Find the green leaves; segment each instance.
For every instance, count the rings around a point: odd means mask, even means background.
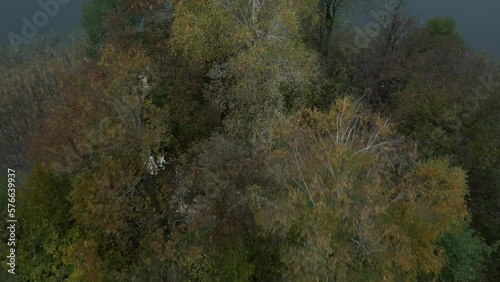
[[[454,33],[455,33],[455,28],[456,24],[454,19],[450,18],[435,17],[430,20],[427,24],[426,28],[433,34],[446,35],[450,35]]]
[[[24,262],[24,267],[20,269],[20,276],[24,280],[37,280],[54,281],[65,279],[73,270],[73,265],[68,256],[68,250],[78,236],[79,230],[75,225],[70,212],[71,206],[68,196],[72,189],[71,181],[67,175],[63,174],[59,175],[37,166],[30,176],[26,189],[20,191],[18,197],[20,217],[23,221],[20,231],[19,254],[19,260]]]
[[[222,58],[227,58],[238,48],[242,41],[248,40],[250,34],[246,30],[236,23],[230,12],[223,8],[219,2],[215,0],[209,0],[207,1],[180,1],[176,6],[172,30],[173,36],[172,44],[174,49],[178,50],[185,57],[195,62],[210,62]]]
[[[124,0],[89,0],[84,3],[84,10],[81,25],[86,31],[88,39],[88,44],[87,51],[88,55],[97,58],[104,46],[104,42],[109,32],[105,21],[107,16],[111,13],[122,9]]]
[[[491,254],[494,249],[486,244],[482,238],[475,233],[472,229],[466,227],[457,232],[447,233],[441,237],[438,244],[444,248],[446,259],[446,264],[440,276],[440,281],[455,281],[459,282],[470,281],[478,281],[481,276],[481,272],[486,266]]]

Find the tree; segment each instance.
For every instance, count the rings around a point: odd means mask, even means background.
[[[149,229],[149,224],[161,226],[164,214],[163,200],[158,194],[158,189],[155,185],[156,166],[157,158],[162,143],[168,143],[168,129],[163,126],[162,120],[165,114],[150,101],[150,90],[155,87],[155,72],[147,56],[141,51],[122,53],[109,46],[103,52],[101,60],[96,67],[91,65],[77,78],[64,84],[63,101],[53,109],[45,124],[43,130],[34,136],[31,147],[36,160],[57,171],[65,171],[71,175],[73,189],[69,196],[72,205],[71,212],[78,226],[85,231],[84,235],[69,247],[69,259],[76,266],[70,276],[71,279],[119,279],[138,258],[132,254],[136,254],[142,229]]]
[[[26,187],[18,187],[19,217],[24,219],[21,224],[19,232],[18,256],[17,260],[23,262],[23,267],[19,267],[19,275],[23,281],[31,280],[58,281],[68,278],[73,270],[74,266],[68,259],[69,246],[81,235],[70,212],[71,206],[68,196],[72,189],[71,182],[67,174],[58,175],[39,167],[35,167],[30,176]]]
[[[464,172],[458,168],[453,168],[444,160],[433,160],[425,162],[412,162],[413,151],[393,134],[392,125],[382,119],[363,113],[349,98],[337,102],[328,113],[304,110],[273,127],[267,153],[276,165],[273,169],[278,180],[278,187],[261,187],[254,193],[254,208],[257,222],[268,232],[286,239],[283,261],[287,266],[287,276],[294,279],[313,281],[322,280],[396,281],[403,280],[416,281],[420,274],[428,273],[437,276],[444,265],[444,255],[436,243],[440,236],[448,232],[455,232],[468,216],[465,198],[467,191]]]
[[[318,14],[319,18],[318,31],[319,39],[318,39],[320,52],[328,52],[331,47],[332,35],[334,30],[334,26],[337,20],[337,15],[340,9],[347,5],[351,5],[357,1],[355,0],[319,0],[319,9]]]
[[[277,114],[284,112],[286,103],[294,108],[314,101],[313,81],[317,78],[315,54],[306,48],[300,39],[301,21],[302,14],[307,15],[312,9],[314,1],[233,1],[212,0],[199,2],[176,1],[172,33],[172,48],[195,64],[207,65],[208,70],[209,86],[206,96],[221,112],[227,130],[243,138],[257,134],[268,122],[273,120]]]
[[[141,37],[136,36],[143,31],[144,26],[151,22],[151,17],[157,16],[167,19],[162,13],[165,13],[165,0],[143,0],[139,1],[121,0],[87,0],[84,4],[81,24],[87,35],[87,54],[94,58],[98,58],[105,45],[111,41],[119,41],[118,46],[120,45],[125,48],[130,47],[130,44],[135,41],[140,41]]]
[[[472,227],[484,237],[489,245],[493,244],[500,238],[493,234],[498,234],[499,223],[497,214],[500,209],[498,203],[499,198],[497,193],[498,181],[494,176],[499,164],[499,153],[498,149],[499,139],[497,120],[498,116],[499,97],[496,90],[485,88],[483,82],[486,76],[493,75],[498,72],[491,63],[487,62],[483,57],[470,53],[465,53],[457,64],[455,58],[440,58],[445,61],[438,68],[445,65],[452,66],[455,74],[447,75],[451,72],[447,69],[443,75],[438,72],[416,74],[403,90],[393,94],[392,104],[387,112],[393,115],[398,123],[398,131],[406,136],[413,138],[419,145],[421,154],[425,158],[431,157],[448,156],[455,165],[459,165],[467,172],[470,191],[469,205],[472,216]],[[431,62],[437,61],[433,58]]]
[[[488,246],[481,237],[476,234],[472,229],[465,227],[461,231],[444,235],[439,241],[439,244],[443,246],[446,254],[446,265],[440,275],[440,281],[478,281],[487,265],[487,260],[491,257],[491,252],[495,249]]]
[[[180,276],[179,280],[190,281],[279,281],[283,267],[280,261],[280,249],[273,237],[260,236],[248,204],[248,194],[253,185],[271,185],[268,169],[263,157],[242,141],[233,139],[226,135],[212,137],[195,148],[194,159],[180,166],[177,192],[174,199],[183,223],[175,228],[169,242],[169,254]]]
[[[20,280],[119,281],[428,281],[481,281],[498,276],[498,191],[499,173],[498,94],[493,80],[499,70],[466,48],[451,19],[435,18],[423,29],[404,14],[403,0],[395,0],[366,27],[371,30],[366,48],[347,53],[343,48],[360,31],[350,27],[346,14],[355,0],[139,0],[88,0],[82,21],[87,37],[66,48],[46,40],[43,50],[20,49],[17,53],[2,52],[0,71],[6,83],[0,92],[0,122],[7,138],[0,140],[0,146],[13,152],[3,157],[3,163],[22,165],[25,170],[35,163],[27,181],[18,181],[21,213],[19,258],[27,264],[20,271]],[[27,143],[26,158],[13,154]],[[94,57],[83,57],[82,47]],[[381,117],[390,114],[394,122]]]
[[[433,25],[422,28],[418,27],[413,19],[409,18],[404,12],[403,1],[397,1],[398,5],[387,16],[388,20],[378,19],[375,25],[378,31],[372,39],[366,45],[366,51],[353,61],[359,70],[354,74],[356,87],[363,89],[359,95],[365,95],[372,106],[379,110],[387,107],[395,93],[399,92],[414,81],[438,79],[444,81],[441,76],[461,76],[464,63],[469,55],[462,39],[453,28],[447,33],[435,33]],[[452,24],[449,28],[455,27]],[[447,82],[451,82],[448,78]]]
[[[59,100],[61,93],[60,82],[64,80],[67,74],[77,72],[82,63],[83,51],[78,42],[81,38],[78,34],[67,38],[68,42],[64,44],[55,43],[55,38],[51,36],[43,37],[37,40],[32,41],[15,53],[11,50],[6,50],[0,54],[0,75],[2,83],[0,90],[0,123],[3,138],[0,138],[0,148],[3,153],[0,157],[0,166],[5,167],[14,167],[18,170],[27,173],[32,165],[29,156],[24,148],[29,141],[30,134],[40,126],[47,115],[52,103]]]
[[[436,17],[428,21],[426,28],[433,34],[447,35],[451,35],[455,33],[455,29],[456,25],[454,19],[450,18],[449,18]]]

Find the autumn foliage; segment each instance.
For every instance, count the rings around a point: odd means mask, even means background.
[[[39,44],[16,53],[2,52],[2,84],[0,110],[9,113],[0,119],[6,138],[0,144],[8,150],[22,149],[19,202],[22,218],[19,234],[19,281],[496,281],[500,274],[498,250],[499,171],[498,90],[474,92],[473,83],[482,72],[498,74],[491,63],[467,48],[450,19],[436,18],[425,27],[416,27],[399,6],[388,12],[389,21],[362,51],[341,52],[355,30],[348,25],[347,13],[358,1],[238,0],[168,1],[88,0],[82,22],[87,35],[38,53]],[[475,93],[480,109],[470,110],[470,93]],[[2,163],[11,161],[15,154],[4,154]]]

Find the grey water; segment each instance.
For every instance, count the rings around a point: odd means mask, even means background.
[[[408,1],[407,8],[408,12],[417,18],[421,18],[425,22],[435,16],[450,17],[455,18],[457,31],[466,41],[469,46],[477,50],[485,50],[492,56],[500,59],[500,0],[414,0]]]
[[[500,0],[407,0],[407,13],[424,22],[435,16],[444,16],[453,17],[457,24],[457,30],[471,47],[477,50],[486,50],[492,57],[500,58]],[[83,0],[1,0],[0,5],[0,43],[9,43],[9,34],[22,35],[22,29],[26,20],[33,22],[36,16],[39,23],[43,23],[44,19],[38,12],[44,11],[42,5],[50,2],[58,4],[58,11],[47,17],[47,23],[37,30],[36,36],[44,34],[54,33],[58,35],[63,35],[79,27],[83,8]],[[369,0],[362,0],[369,3]]]
[[[14,34],[22,37],[28,40],[33,39],[42,35],[52,34],[63,36],[73,30],[79,29],[83,7],[84,0],[2,0],[0,3],[0,43],[4,44],[10,42],[9,38]],[[32,38],[23,37],[23,28],[26,24],[26,21],[33,25],[36,31],[28,29],[29,35],[33,34]]]

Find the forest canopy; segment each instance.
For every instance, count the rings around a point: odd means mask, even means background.
[[[58,43],[50,37],[34,41],[16,50],[5,49],[0,53],[2,84],[0,91],[2,165],[17,168],[17,201],[19,222],[16,281],[500,281],[500,71],[498,62],[470,49],[456,31],[454,19],[437,17],[422,26],[405,13],[403,0],[396,0],[385,6],[374,0],[368,5],[352,0],[86,0],[82,22],[84,33]],[[375,19],[360,28],[349,13],[364,6]],[[1,253],[7,253],[7,237],[2,236]],[[0,204],[7,206],[6,193],[1,193]],[[7,217],[7,209],[1,209],[2,218]],[[0,274],[2,281],[14,278]],[[2,186],[8,175],[1,175]],[[1,264],[7,271],[6,257]]]

